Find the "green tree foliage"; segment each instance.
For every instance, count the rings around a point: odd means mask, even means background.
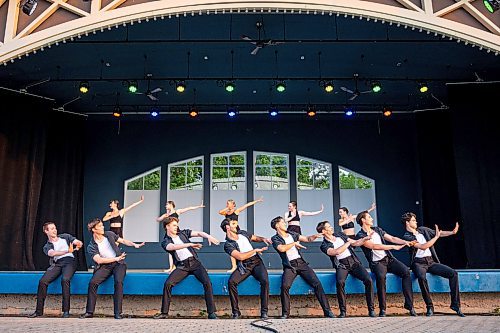
[[[175,166],[170,168],[170,189],[173,190],[179,189],[183,188],[186,184],[186,168],[183,166]]]
[[[297,166],[297,170],[298,182],[299,187],[311,187],[313,186],[312,167],[304,166]]]
[[[144,177],[144,189],[147,190],[159,190],[160,188],[160,182],[161,180],[160,175],[160,171],[158,170],[148,174]]]
[[[340,171],[339,173],[340,189],[369,189],[373,188],[373,182],[370,180],[368,180],[358,176],[356,176],[352,173],[345,173],[347,172]]]
[[[144,177],[139,177],[141,178],[138,178],[128,182],[127,186],[127,190],[143,190],[143,183]]]
[[[354,189],[356,188],[355,184],[356,180],[354,175],[350,174],[346,174],[341,172],[339,174],[340,185],[340,189]]]
[[[373,185],[372,181],[359,177],[357,177],[356,180],[356,187],[359,189],[370,189],[374,186]]]
[[[176,164],[170,168],[170,189],[173,190],[190,189],[194,186],[198,186],[202,185],[203,175],[203,162],[201,158],[182,163]]]

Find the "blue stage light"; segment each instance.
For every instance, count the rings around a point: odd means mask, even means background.
[[[232,107],[227,110],[227,114],[230,118],[234,118],[238,113],[237,109],[233,107]]]
[[[152,108],[150,111],[150,115],[153,117],[155,117],[159,116],[160,112],[159,108]]]
[[[355,113],[354,109],[351,107],[346,107],[344,110],[345,115],[348,117],[350,117],[354,115]]]
[[[279,114],[279,110],[276,108],[274,107],[269,109],[269,114],[271,117],[275,117]]]

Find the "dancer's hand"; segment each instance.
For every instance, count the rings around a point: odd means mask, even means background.
[[[200,250],[202,248],[202,244],[200,243],[190,243],[191,247],[193,247],[195,249]]]
[[[296,242],[295,243],[295,247],[298,249],[307,249],[307,247],[306,247],[299,243],[301,242],[298,241]]]
[[[437,224],[435,226],[435,237],[439,238],[441,236],[441,232]]]
[[[139,244],[135,243],[134,244],[133,246],[135,246],[133,247],[137,249],[145,245],[145,242],[143,242]]]
[[[120,256],[116,257],[115,258],[116,261],[119,262],[124,260],[126,256],[126,254],[124,251]]]
[[[220,241],[213,237],[214,236],[209,235],[209,237],[207,237],[208,242],[211,247],[212,244],[219,245],[220,243]]]

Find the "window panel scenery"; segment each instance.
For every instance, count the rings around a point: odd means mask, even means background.
[[[347,168],[339,166],[339,183],[340,205],[342,207],[347,207],[352,214],[356,214],[371,207],[372,203],[376,203],[375,181],[372,179]],[[375,210],[370,213],[374,220],[374,225],[377,225],[377,210]],[[359,226],[355,223],[356,233],[359,229]]]
[[[246,178],[245,167],[246,169],[245,161],[246,161],[244,153],[230,153],[232,154],[216,155],[212,155],[212,190],[244,190],[246,187]]]
[[[288,173],[288,155],[280,155],[268,153],[256,153],[255,162],[255,190],[288,190],[289,186]]]
[[[198,158],[169,165],[169,190],[203,190],[203,158]]]

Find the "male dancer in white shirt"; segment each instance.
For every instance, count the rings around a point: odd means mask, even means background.
[[[62,274],[61,282],[62,290],[62,318],[69,318],[70,302],[70,282],[76,270],[76,262],[72,251],[80,249],[83,243],[68,233],[58,234],[56,226],[54,222],[46,222],[43,226],[43,231],[47,236],[48,240],[43,249],[44,253],[51,258],[49,261],[50,266],[39,281],[37,295],[37,303],[35,312],[27,316],[33,318],[42,316],[44,311],[44,304],[47,294],[47,289],[49,284]]]

